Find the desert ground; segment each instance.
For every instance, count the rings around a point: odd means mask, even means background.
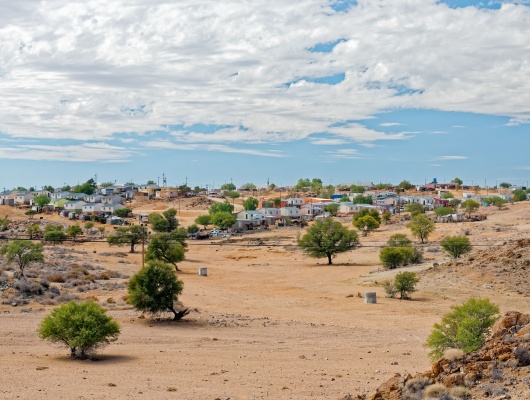
[[[447,265],[448,258],[433,244],[425,245],[425,263],[390,271],[383,270],[378,257],[380,247],[393,233],[410,233],[403,222],[394,222],[361,239],[362,247],[339,255],[329,267],[324,259],[309,259],[296,246],[296,240],[305,230],[289,227],[254,233],[237,238],[187,242],[189,250],[177,276],[185,283],[179,301],[192,312],[180,321],[173,321],[168,313],[155,318],[142,315],[121,299],[127,289],[106,287],[78,294],[80,298],[95,297],[121,325],[122,333],[117,341],[99,350],[97,360],[76,361],[68,358],[68,350],[39,339],[36,331],[41,320],[53,307],[33,302],[22,306],[0,305],[0,398],[5,399],[316,399],[337,399],[349,394],[369,393],[395,373],[423,371],[429,368],[428,351],[423,345],[434,323],[454,305],[472,297],[488,297],[499,305],[502,313],[509,310],[530,312],[530,284],[525,274],[514,280],[481,261],[480,252],[487,252],[495,262],[495,254],[520,239],[530,238],[530,202],[507,205],[503,210],[481,208],[488,217],[485,221],[437,225],[429,240],[435,242],[445,236],[467,233],[475,248],[469,256],[457,264]],[[128,248],[109,247],[104,241],[62,245],[77,263],[86,262],[123,273],[122,278],[114,278],[115,283],[123,283],[141,267],[141,253],[127,254]],[[417,271],[421,280],[411,300],[388,299],[378,284],[401,270]],[[186,226],[205,211],[185,200],[180,205],[180,223]],[[144,203],[133,208],[136,214],[179,206],[175,203]],[[19,210],[0,205],[0,216],[7,215],[15,222],[29,219]],[[377,304],[365,304],[362,297],[365,291],[377,291]],[[71,222],[54,215],[43,215],[45,221]],[[198,276],[200,267],[208,268],[208,276]],[[56,250],[46,246],[47,258]],[[342,221],[351,227],[351,217]]]

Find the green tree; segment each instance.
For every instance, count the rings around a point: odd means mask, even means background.
[[[36,213],[37,215],[37,211],[30,209],[31,210],[27,210],[24,214],[29,216],[29,219],[33,219],[33,217]]]
[[[411,217],[414,217],[425,212],[424,206],[418,203],[409,203],[404,206],[405,211],[410,213]]]
[[[55,191],[55,188],[52,186],[50,185],[46,185],[42,187],[43,192],[44,191],[53,192]]]
[[[448,254],[453,258],[456,259],[469,252],[472,250],[472,246],[469,240],[466,236],[447,236],[440,241],[440,244],[444,251]]]
[[[49,204],[51,200],[47,195],[41,194],[43,195],[38,195],[33,198],[33,203],[40,207],[41,208]]]
[[[435,323],[432,332],[427,340],[426,346],[431,349],[429,355],[433,361],[442,357],[446,350],[452,348],[457,348],[462,350],[467,353],[479,349],[484,345],[486,335],[495,322],[498,318],[499,308],[487,299],[477,299],[473,298],[460,305],[451,307],[452,311],[444,315],[440,323]]]
[[[462,185],[463,183],[463,181],[457,177],[453,179],[452,182],[453,184],[454,182],[457,186],[458,187]]]
[[[170,311],[174,313],[174,320],[179,320],[186,314],[186,310],[180,312],[176,310],[174,305],[183,289],[183,282],[177,279],[174,272],[170,266],[160,261],[151,261],[131,278],[128,285],[129,301],[136,309],[155,315],[161,312]]]
[[[345,196],[343,196],[343,197],[339,199],[339,203],[344,202],[350,202],[350,201],[349,197]]]
[[[454,209],[455,209],[460,205],[462,201],[459,199],[454,198],[449,200],[448,205]]]
[[[390,237],[387,242],[387,246],[390,247],[412,247],[412,241],[404,234],[402,234],[398,233],[391,236]]]
[[[189,226],[188,225],[187,231],[189,234],[193,234],[199,232],[200,230],[199,226],[197,224],[193,224]]]
[[[361,194],[365,192],[365,191],[364,187],[355,185],[351,185],[350,190],[351,193],[357,193]]]
[[[501,182],[499,186],[504,189],[507,189],[511,187],[511,184],[506,182]]]
[[[243,202],[244,211],[245,210],[256,210],[258,206],[259,200],[251,196]]]
[[[85,359],[93,353],[96,348],[104,346],[117,339],[120,332],[120,325],[111,317],[106,315],[106,311],[99,305],[93,302],[85,302],[77,303],[73,301],[56,308],[47,316],[42,321],[38,330],[38,334],[42,339],[46,339],[54,343],[60,343],[68,347],[72,358]]]
[[[135,245],[139,244],[144,240],[146,235],[144,227],[140,225],[130,225],[132,226],[120,227],[116,228],[114,233],[108,236],[107,240],[110,246],[130,246],[130,253],[135,253]]]
[[[13,240],[13,241],[0,247],[0,255],[4,255],[8,264],[13,263],[17,265],[20,271],[20,276],[24,278],[24,271],[31,263],[44,262],[43,247],[42,243],[33,243],[29,241],[21,240]]]
[[[414,272],[405,271],[397,274],[394,282],[395,288],[400,294],[400,299],[408,299],[410,293],[416,291],[415,286],[419,281],[418,277]]]
[[[252,183],[246,183],[242,185],[241,186],[242,189],[247,189],[252,190],[256,189],[256,185]]]
[[[225,202],[217,202],[213,204],[209,207],[208,214],[212,215],[218,212],[227,212],[232,213],[234,210],[234,206],[227,201],[223,201]]]
[[[92,178],[86,182],[82,184],[78,185],[71,189],[73,193],[83,193],[89,195],[93,194],[95,192],[96,184]]]
[[[434,210],[434,214],[438,217],[447,216],[445,215],[453,214],[454,212],[454,210],[452,208],[448,207],[436,207]]]
[[[412,218],[411,222],[409,222],[406,226],[410,229],[413,236],[419,238],[422,244],[435,229],[434,223],[429,220],[424,214],[419,214]]]
[[[77,236],[79,236],[83,232],[81,227],[78,225],[70,225],[67,229],[67,235],[70,237],[75,241]]]
[[[371,205],[373,201],[372,197],[369,195],[364,196],[364,195],[359,194],[352,199],[352,203],[355,204],[364,204]]]
[[[227,196],[232,199],[235,199],[240,197],[240,194],[236,191],[229,191]]]
[[[359,218],[354,221],[353,220],[353,225],[359,230],[362,232],[363,236],[366,236],[372,231],[379,228],[380,224],[376,219],[369,215],[366,215],[366,216]]]
[[[359,241],[356,232],[343,227],[341,223],[333,221],[330,217],[322,221],[318,221],[307,229],[307,233],[298,241],[298,245],[309,257],[320,258],[327,257],[328,261],[328,265],[332,265],[332,260],[336,254],[352,250],[359,246]]]
[[[480,208],[480,204],[476,201],[472,199],[468,199],[462,202],[460,207],[467,213],[468,217],[469,218],[470,218],[472,213],[476,211]]]
[[[306,179],[300,178],[294,188],[297,191],[304,191],[308,188],[311,187],[311,182],[307,177]]]
[[[63,232],[64,231],[64,227],[60,224],[49,223],[44,227],[44,231],[46,232],[57,231]]]
[[[340,207],[340,205],[335,203],[330,203],[325,206],[324,209],[325,212],[329,212],[331,215],[332,216],[336,216]]]
[[[455,196],[451,193],[446,193],[442,195],[441,198],[444,199],[453,199],[454,197]]]
[[[10,224],[11,224],[11,221],[10,221],[8,216],[6,214],[4,218],[0,218],[0,232],[4,231],[8,229]]]
[[[413,186],[409,181],[405,180],[398,185],[401,189],[408,190],[412,188]]]
[[[380,252],[379,256],[380,260],[386,268],[390,269],[394,269],[398,267],[407,263],[412,256],[413,250],[411,247],[384,247]]]
[[[220,228],[221,229],[226,229],[230,228],[235,224],[237,220],[235,216],[231,213],[227,212],[217,212],[211,216],[211,220],[212,224]]]
[[[46,231],[46,227],[43,238],[44,242],[51,242],[55,245],[57,243],[61,243],[65,241],[67,237],[67,235],[61,230],[50,230]]]
[[[176,271],[180,271],[177,264],[185,259],[186,247],[185,239],[182,238],[182,234],[180,234],[176,231],[169,233],[159,233],[150,237],[150,241],[145,256],[146,261],[158,260],[173,265]],[[187,234],[183,231],[185,236]]]
[[[148,180],[146,184],[149,185],[156,185],[156,182],[153,180]],[[132,183],[131,181],[130,183],[134,185],[133,181]]]
[[[485,204],[492,205],[498,207],[499,210],[508,202],[502,198],[498,196],[494,196],[492,197],[486,198],[483,200]]]
[[[99,185],[102,188],[110,187],[114,185],[114,183],[112,182],[104,182]]]
[[[517,189],[512,192],[513,200],[515,202],[525,201],[527,200],[527,196],[526,192],[520,189]]]
[[[204,226],[204,229],[206,229],[207,225],[211,224],[211,215],[200,215],[195,219],[195,223],[199,224]]]
[[[220,188],[221,190],[234,191],[236,190],[236,185],[232,183],[224,183]]]
[[[170,232],[174,230],[178,227],[179,223],[178,219],[176,217],[177,211],[173,208],[169,208],[171,209],[166,210],[161,214],[155,212],[148,215],[148,220],[151,225],[154,231],[159,232]]]
[[[376,185],[376,189],[381,190],[392,188],[392,185],[389,183],[380,183]]]
[[[117,209],[115,212],[116,216],[120,217],[121,218],[125,218],[133,211],[129,208],[123,208],[121,209]]]
[[[94,227],[94,222],[91,221],[87,221],[84,226],[85,230],[88,231]]]
[[[365,208],[363,209],[353,215],[353,222],[354,224],[356,220],[366,216],[370,216],[375,219],[378,223],[381,223],[381,216],[379,212],[377,211],[378,210]]]
[[[32,240],[34,236],[40,233],[41,231],[39,225],[35,224],[28,226],[26,231],[27,231],[30,240]]]

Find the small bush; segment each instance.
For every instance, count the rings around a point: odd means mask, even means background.
[[[514,354],[519,366],[522,367],[526,366],[530,366],[530,351],[529,347],[525,346],[517,346],[519,347],[515,348]]]
[[[38,331],[40,338],[63,344],[70,348],[70,353],[72,358],[86,359],[97,348],[116,340],[120,332],[119,324],[109,316],[105,315],[105,310],[100,306],[95,303],[91,302],[78,303],[74,302],[70,302],[55,309],[46,317],[42,321]]]
[[[381,285],[385,292],[387,298],[394,298],[396,293],[397,293],[397,290],[393,281],[388,280],[383,282],[382,281]]]
[[[423,396],[423,392],[426,387],[430,385],[430,380],[422,377],[417,377],[419,378],[414,378],[407,381],[403,393],[403,398],[407,399],[416,400],[421,400]]]
[[[456,399],[465,400],[470,398],[469,390],[465,387],[461,386],[457,386],[450,388],[449,393],[452,397]]]
[[[499,382],[503,381],[503,375],[502,368],[494,367],[493,365],[491,375],[490,382]]]
[[[448,388],[443,385],[443,384],[439,383],[435,383],[435,384],[429,386],[425,388],[424,393],[424,398],[439,399],[440,399],[442,395],[447,394],[448,394]]]
[[[455,361],[460,359],[464,356],[464,352],[460,349],[450,348],[444,351],[443,357],[449,361]]]
[[[43,290],[41,286],[25,280],[21,279],[22,280],[17,280],[14,285],[15,289],[16,289],[21,293],[19,294],[28,295],[38,295],[43,293]]]
[[[113,297],[109,297],[108,299],[107,297],[106,303],[111,304],[115,304],[116,302],[114,298]]]
[[[47,277],[48,282],[63,283],[65,282],[65,277],[61,274],[54,274],[49,276],[48,275],[48,279]]]

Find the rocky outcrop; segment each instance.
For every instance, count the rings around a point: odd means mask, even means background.
[[[491,336],[487,340],[483,348],[474,352],[441,359],[434,363],[431,370],[415,376],[397,374],[379,387],[373,395],[350,397],[354,400],[407,400],[436,399],[453,400],[464,399],[514,399],[526,400],[530,399],[530,315],[512,311],[505,314],[493,327]]]

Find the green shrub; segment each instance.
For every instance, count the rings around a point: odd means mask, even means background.
[[[96,303],[91,302],[77,303],[72,301],[55,309],[47,316],[43,320],[38,330],[39,336],[52,342],[63,344],[70,348],[70,353],[72,358],[84,359],[90,356],[94,352],[96,348],[103,346],[117,339],[120,332],[120,328],[118,323],[110,317],[105,314],[105,310]]]
[[[411,259],[414,253],[412,248],[408,247],[384,247],[380,252],[379,258],[385,267],[389,269],[393,269],[405,264]]]
[[[443,356],[446,349],[453,348],[457,348],[462,350],[466,353],[476,350],[483,346],[486,334],[497,319],[499,311],[498,306],[492,303],[487,299],[477,299],[473,298],[459,306],[451,306],[453,311],[444,315],[440,323],[435,323],[432,332],[427,340],[426,346],[431,349],[430,356],[433,361]]]
[[[444,251],[448,254],[453,258],[456,259],[469,252],[472,250],[472,246],[469,240],[466,236],[447,236],[439,242]]]
[[[409,299],[409,293],[416,291],[415,286],[419,281],[419,279],[415,273],[407,271],[401,272],[396,275],[394,282],[396,291],[400,293],[400,299]]]
[[[183,282],[178,280],[171,266],[163,262],[154,260],[150,262],[131,278],[128,287],[128,291],[129,295],[128,302],[134,306],[138,310],[152,314],[156,314],[166,311],[171,311],[175,314],[174,321],[182,318],[183,314],[175,310],[174,305],[183,289]]]

